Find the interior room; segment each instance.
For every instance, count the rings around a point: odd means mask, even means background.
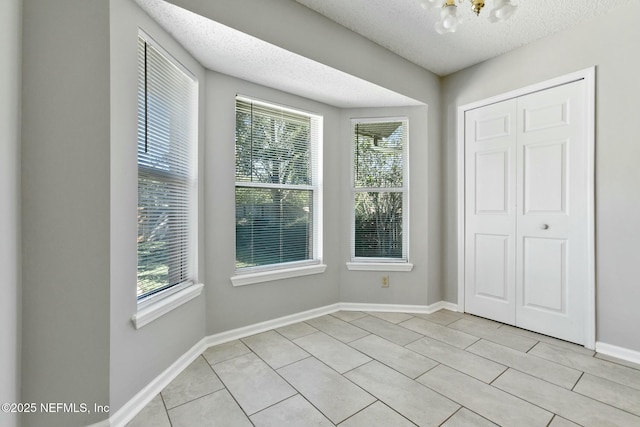
[[[640,200],[640,105],[638,0],[526,1],[481,1],[381,0],[2,0],[0,10],[0,266],[5,275],[0,302],[0,426],[63,426],[310,425],[640,425],[640,288],[637,274]],[[185,171],[183,185],[164,162],[182,140],[175,170]],[[184,210],[155,213],[183,196]],[[544,141],[528,141],[527,131],[548,135]],[[554,119],[570,134],[549,132]],[[269,228],[275,215],[280,228]]]

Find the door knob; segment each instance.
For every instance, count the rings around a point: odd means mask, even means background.
[[[541,223],[540,228],[544,230],[549,229],[549,225],[547,224],[542,224]]]

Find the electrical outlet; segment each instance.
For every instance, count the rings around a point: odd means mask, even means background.
[[[381,280],[383,289],[384,288],[388,288],[389,286],[389,277],[387,274],[386,276],[382,276]]]

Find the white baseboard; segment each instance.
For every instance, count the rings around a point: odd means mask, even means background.
[[[391,304],[379,304],[357,303],[338,303],[339,310],[349,311],[382,312],[399,312],[412,313],[431,314],[441,309],[445,309],[453,311],[457,311],[457,305],[452,303],[442,301],[429,305],[413,305]]]
[[[197,343],[157,377],[135,395],[124,405],[110,417],[106,424],[101,423],[89,427],[123,427],[130,421],[159,393],[199,356],[207,349],[206,336]]]
[[[335,312],[341,309],[339,303],[330,305],[266,321],[220,333],[203,338],[206,344],[205,349],[209,347],[245,337],[306,320]]]
[[[613,345],[600,342],[596,342],[595,350],[599,353],[634,363],[640,364],[640,352],[633,350]]]
[[[270,320],[204,337],[168,368],[141,390],[107,420],[102,421],[88,427],[123,427],[129,422],[160,392],[202,353],[209,347],[260,333],[342,310],[349,311],[377,311],[419,313],[429,314],[442,309],[457,311],[457,305],[452,303],[442,301],[431,305],[372,304],[354,303],[338,303]]]

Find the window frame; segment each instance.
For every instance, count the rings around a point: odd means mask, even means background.
[[[262,189],[277,188],[296,190],[311,191],[313,200],[312,219],[312,236],[311,258],[304,260],[238,268],[236,264],[237,260],[237,253],[234,259],[234,274],[231,278],[232,286],[241,286],[296,277],[324,273],[326,266],[323,262],[323,127],[324,119],[322,115],[302,109],[262,100],[258,98],[237,94],[235,100],[234,107],[236,112],[238,101],[250,103],[264,107],[309,117],[310,121],[312,180],[310,185],[258,183],[257,182],[237,181],[234,174],[234,193],[240,188],[258,188]],[[234,254],[237,247],[234,241]],[[234,128],[234,137],[238,129]],[[237,204],[233,204],[237,209]]]
[[[191,89],[194,95],[190,121],[193,136],[187,149],[189,156],[190,176],[184,180],[187,184],[188,190],[188,230],[186,234],[186,247],[188,251],[186,258],[189,265],[187,271],[190,277],[178,283],[165,285],[142,295],[136,295],[137,311],[132,318],[133,325],[138,329],[175,308],[200,295],[204,285],[198,282],[198,168],[199,132],[198,124],[199,118],[199,81],[195,74],[191,71],[143,30],[139,28],[137,41],[141,40],[158,52],[165,59],[194,83]],[[138,192],[140,187],[139,183],[141,172],[145,175],[152,176],[159,182],[167,182],[173,180],[173,176],[165,173],[154,173],[153,168],[141,167],[137,156],[136,181]],[[140,124],[136,121],[136,128],[139,132]],[[135,110],[139,113],[138,106]],[[135,204],[139,207],[139,201]]]
[[[409,144],[410,136],[409,118],[405,116],[390,116],[388,117],[362,118],[351,118],[350,123],[350,175],[351,179],[350,200],[351,205],[350,212],[351,217],[350,236],[350,259],[347,263],[348,270],[359,271],[411,271],[414,265],[409,262],[409,227],[410,221],[409,214],[410,210],[409,171],[410,160],[409,155]],[[402,187],[356,187],[355,164],[355,128],[358,124],[381,123],[389,122],[402,122],[405,129],[405,137],[402,148],[403,169],[402,174]],[[392,192],[402,193],[402,257],[398,258],[384,257],[356,257],[356,240],[355,236],[356,224],[356,211],[355,206],[357,193],[378,192]]]

